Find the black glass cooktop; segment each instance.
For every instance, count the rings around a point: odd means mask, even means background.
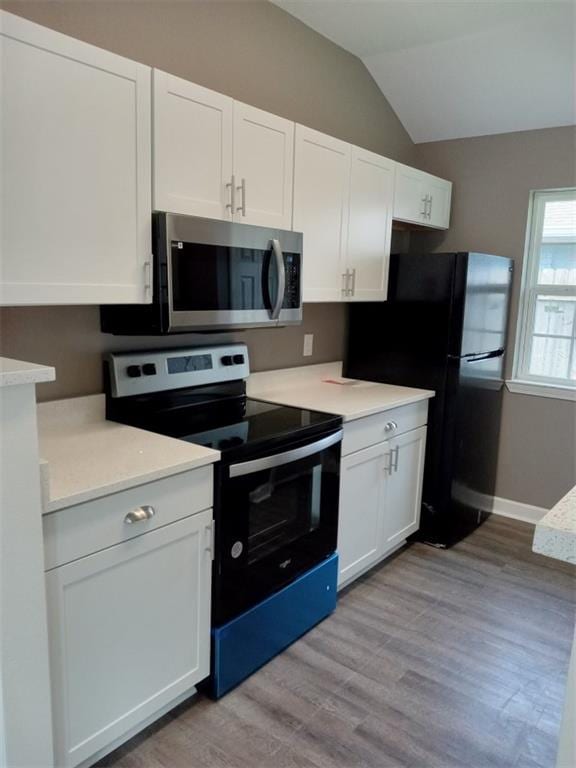
[[[224,460],[234,460],[238,457],[282,448],[282,444],[307,439],[338,428],[342,423],[341,416],[274,404],[241,396],[197,400],[191,403],[186,398],[164,401],[156,399],[140,398],[126,402],[109,403],[108,418],[162,434],[222,451]]]

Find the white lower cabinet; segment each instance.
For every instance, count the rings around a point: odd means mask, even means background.
[[[426,427],[421,427],[393,438],[388,442],[389,458],[386,463],[384,512],[382,525],[383,533],[382,545],[384,553],[394,547],[419,529],[426,436]]]
[[[345,586],[382,559],[419,528],[426,436],[425,422],[427,409],[420,402],[412,406],[395,409],[399,416],[392,412],[387,424],[392,437],[347,454],[345,448],[353,443],[346,440],[347,426],[354,430],[354,443],[357,447],[360,438],[364,433],[366,443],[373,442],[375,431],[373,422],[381,421],[381,415],[351,422],[344,427],[344,452],[341,467],[338,545],[339,561],[339,587]],[[407,425],[419,421],[423,425],[403,432],[401,418]]]
[[[46,574],[49,623],[56,766],[76,766],[104,754],[193,690],[195,685],[209,674],[211,562],[212,556],[212,509],[207,509],[50,570]]]
[[[382,443],[343,457],[341,464],[341,481],[338,541],[338,550],[340,565],[339,582],[348,582],[367,568],[378,559],[383,532],[383,475],[386,457],[389,453],[387,444]]]

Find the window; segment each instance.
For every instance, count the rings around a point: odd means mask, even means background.
[[[516,354],[515,379],[527,383],[576,389],[576,188],[553,191],[537,191],[532,193],[527,238],[527,248],[524,265]]]

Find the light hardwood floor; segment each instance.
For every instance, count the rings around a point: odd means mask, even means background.
[[[333,615],[217,703],[199,697],[182,705],[99,764],[121,768],[378,768],[553,768],[576,605],[576,568],[531,553],[533,526],[494,516],[466,540],[446,552],[418,544],[411,545],[343,592]]]

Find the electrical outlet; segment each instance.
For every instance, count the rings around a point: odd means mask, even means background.
[[[304,334],[303,356],[312,356],[313,352],[313,341],[314,337],[313,334]]]

